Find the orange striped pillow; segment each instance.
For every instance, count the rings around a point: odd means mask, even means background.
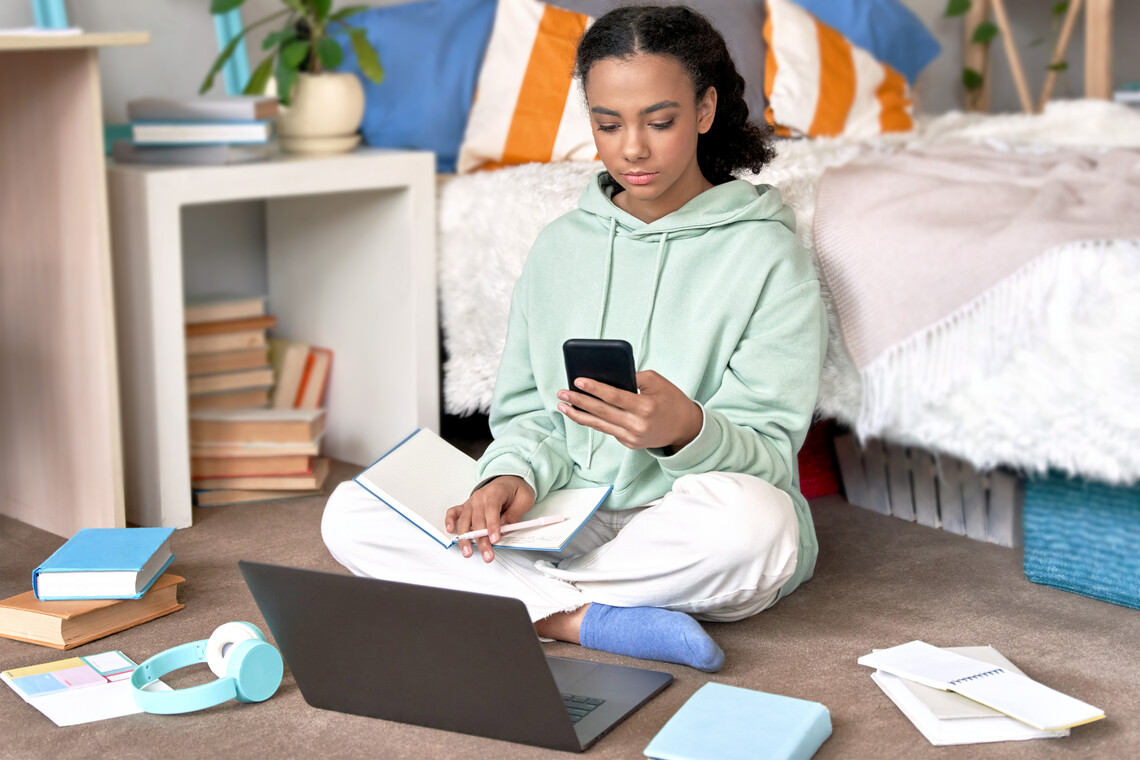
[[[457,170],[462,173],[523,163],[595,159],[596,153],[590,122],[579,82],[572,79],[577,43],[593,19],[587,15],[566,10],[535,0],[500,0],[458,158]]]
[[[906,131],[913,128],[912,103],[906,79],[891,66],[877,60],[867,51],[853,44],[839,32],[790,0],[767,0],[768,12],[764,28],[767,51],[765,69],[766,118],[780,135],[791,136],[865,138],[892,131]]]

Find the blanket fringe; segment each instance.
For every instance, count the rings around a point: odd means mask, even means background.
[[[1106,257],[1125,255],[1140,256],[1140,240],[1103,240],[1068,243],[1049,250],[939,322],[888,349],[861,370],[862,402],[855,433],[862,439],[877,436],[900,416],[909,417],[917,407],[941,403],[965,384],[991,376],[1019,349],[1038,339],[1049,311],[1058,308],[1076,316],[1105,293],[1107,285],[1100,271]]]

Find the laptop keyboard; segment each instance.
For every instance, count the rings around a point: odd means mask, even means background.
[[[606,701],[605,700],[563,693],[561,694],[565,706],[571,718],[572,723],[576,723]]]

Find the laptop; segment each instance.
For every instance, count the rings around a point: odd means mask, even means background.
[[[524,604],[517,599],[267,564],[241,560],[239,568],[305,701],[313,707],[561,750],[584,751],[673,681],[670,673],[545,655]]]

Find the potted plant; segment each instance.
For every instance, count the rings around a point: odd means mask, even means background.
[[[278,137],[283,149],[294,152],[325,153],[349,150],[359,142],[358,130],[364,113],[364,94],[362,85],[354,73],[335,71],[343,59],[341,41],[346,37],[355,53],[361,72],[373,82],[381,83],[385,74],[378,55],[366,36],[365,30],[346,22],[352,15],[367,10],[369,6],[350,6],[333,12],[333,0],[281,0],[284,8],[244,27],[218,55],[200,88],[202,94],[213,86],[214,78],[233,54],[239,42],[252,30],[275,21],[283,22],[282,26],[265,37],[262,47],[268,54],[254,70],[244,90],[245,94],[264,94],[272,80],[283,108],[277,122]],[[246,0],[211,0],[211,14],[223,14],[240,7]]]

